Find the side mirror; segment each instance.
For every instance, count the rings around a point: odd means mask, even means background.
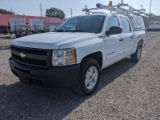
[[[53,30],[53,32],[56,32],[56,28],[57,30],[56,26]]]
[[[114,27],[110,27],[109,31],[106,31],[106,35],[108,36],[108,35],[121,34],[122,32],[122,28],[117,26],[112,26]]]

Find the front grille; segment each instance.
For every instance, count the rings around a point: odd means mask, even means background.
[[[52,50],[39,49],[33,48],[24,47],[14,46],[12,44],[11,49],[12,58],[14,59],[14,60],[23,64],[26,64],[32,66],[42,67],[47,68],[51,66],[51,62]],[[20,54],[22,53],[26,55],[24,58],[20,55]]]
[[[45,60],[37,60],[26,58],[25,59],[20,57],[21,56],[19,56],[12,54],[12,57],[16,59],[17,60],[30,64],[42,66],[45,66],[47,61]]]
[[[39,55],[47,55],[47,51],[45,50],[46,51],[38,49],[35,49],[31,48],[33,49],[29,48],[19,48],[17,47],[12,45],[11,48],[13,50],[20,52],[22,52],[22,50],[26,52],[27,53],[35,54],[36,56],[36,54]]]

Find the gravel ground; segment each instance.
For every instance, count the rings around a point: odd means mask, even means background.
[[[91,120],[160,120],[160,40],[159,36],[160,32],[147,32],[147,44],[144,49],[141,61],[137,64],[133,63],[127,58],[107,68],[102,71],[102,76],[97,92],[91,96],[86,97],[75,94],[71,89],[61,88],[46,88],[35,86],[28,86],[21,83],[19,81],[11,72],[9,68],[8,61],[9,56],[10,58],[10,49],[9,45],[11,41],[8,37],[0,37],[0,120],[61,120],[59,119],[70,120],[82,119]]]

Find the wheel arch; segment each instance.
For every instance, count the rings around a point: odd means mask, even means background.
[[[90,58],[96,60],[99,64],[100,68],[102,68],[103,62],[103,57],[102,52],[99,51],[88,55],[87,55],[82,59],[81,64],[82,64],[85,59]]]

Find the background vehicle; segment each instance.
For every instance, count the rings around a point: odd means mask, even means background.
[[[30,19],[30,24],[32,33],[38,33],[44,31],[44,29],[43,20],[41,19]]]
[[[17,37],[24,36],[30,34],[31,34],[30,27],[29,25],[26,25],[26,21],[25,18],[11,18],[10,21],[9,25],[10,23],[10,32],[12,36],[14,33],[15,37]]]
[[[148,30],[156,31],[160,30],[160,23],[149,23]]]
[[[16,27],[14,26],[24,25],[22,26],[26,25],[26,22],[24,18],[11,18],[10,21],[10,30],[11,32],[15,32],[16,31]],[[25,30],[24,28],[23,30]]]
[[[67,20],[57,28],[55,32],[51,33],[47,33],[36,35],[24,37],[13,41],[11,48],[12,56],[9,60],[10,65],[11,69],[15,75],[19,77],[22,82],[29,84],[36,84],[45,85],[53,87],[74,87],[75,91],[79,93],[84,95],[88,95],[94,92],[98,85],[100,78],[100,71],[105,68],[123,59],[128,56],[131,56],[131,60],[135,62],[139,61],[141,57],[142,49],[145,43],[145,34],[144,25],[143,21],[140,16],[135,16],[131,15],[128,18],[127,15],[115,14],[110,14],[98,13],[96,14],[86,15],[74,17]],[[110,6],[106,6],[107,9],[112,7]],[[89,8],[85,10],[89,13]]]

